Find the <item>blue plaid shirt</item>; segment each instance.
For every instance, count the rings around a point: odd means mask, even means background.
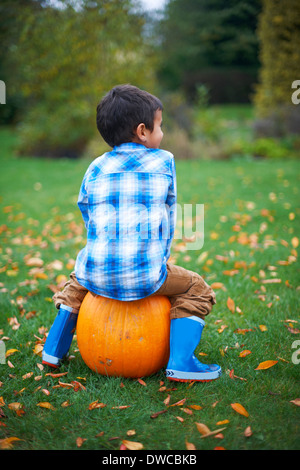
[[[150,149],[135,143],[124,143],[94,160],[85,174],[79,194],[78,203],[87,231],[87,243],[77,256],[75,271],[78,282],[89,290],[101,296],[127,301],[146,297],[158,290],[165,280],[167,273],[166,264],[169,257],[176,221],[176,178],[174,158],[172,154],[160,149]]]

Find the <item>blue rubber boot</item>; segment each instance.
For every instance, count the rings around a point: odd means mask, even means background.
[[[57,368],[68,352],[72,341],[76,326],[78,315],[78,310],[72,309],[72,308],[61,304],[58,313],[47,337],[42,354],[42,362],[52,367]]]
[[[168,379],[182,382],[191,381],[210,381],[218,378],[221,374],[221,367],[215,364],[203,364],[195,357],[194,352],[199,343],[205,323],[204,320],[192,315],[191,317],[179,318],[171,320],[170,339],[170,355],[166,370],[166,375]]]

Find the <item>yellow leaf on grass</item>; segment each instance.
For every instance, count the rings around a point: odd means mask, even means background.
[[[211,284],[212,289],[221,289],[226,290],[226,289],[223,283],[219,282],[215,282]]]
[[[227,306],[229,310],[233,313],[234,313],[235,309],[235,304],[234,300],[229,297],[228,296],[227,302]]]
[[[8,349],[6,352],[5,357],[8,357],[16,352],[19,352],[19,350],[15,349]]]
[[[232,403],[231,406],[236,412],[246,417],[250,416],[249,415],[249,414],[245,408],[239,403]]]
[[[266,360],[268,361],[264,361],[259,364],[255,370],[264,370],[269,368],[273,366],[278,363],[278,361],[272,360]]]
[[[37,355],[41,355],[41,354],[43,350],[43,345],[41,344],[36,344],[33,350],[33,353]]]
[[[140,450],[144,447],[142,443],[133,441],[126,440],[122,440],[123,445],[129,450]]]
[[[11,449],[13,446],[12,442],[23,440],[16,437],[8,437],[10,438],[1,439],[0,442],[0,449]]]
[[[230,420],[226,419],[222,421],[218,421],[216,424],[216,425],[220,425],[227,424],[230,422],[228,421]]]
[[[48,402],[41,402],[36,405],[43,408],[52,409],[50,410],[55,410],[55,408]]]
[[[263,332],[263,331],[267,331],[267,329],[266,325],[259,325],[259,329]]]
[[[20,410],[23,408],[23,404],[22,404],[19,402],[13,402],[8,404],[8,408],[15,411]]]

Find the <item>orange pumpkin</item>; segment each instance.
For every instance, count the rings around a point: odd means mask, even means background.
[[[83,360],[90,369],[102,375],[137,378],[154,374],[167,363],[169,356],[170,318],[170,300],[164,296],[152,296],[139,300],[127,302],[98,296],[89,292],[83,300],[79,313],[77,324],[77,342]]]

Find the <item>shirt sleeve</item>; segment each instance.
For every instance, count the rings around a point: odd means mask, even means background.
[[[88,201],[88,197],[86,187],[86,174],[82,182],[78,198],[78,202],[77,203],[82,215],[86,229],[88,226],[89,220]]]
[[[168,194],[166,204],[168,205],[169,213],[169,218],[170,228],[169,226],[170,234],[170,242],[173,239],[176,225],[177,207],[177,187],[176,174],[175,161],[173,156],[172,154],[171,163],[171,171],[172,177],[171,182],[169,186]]]

